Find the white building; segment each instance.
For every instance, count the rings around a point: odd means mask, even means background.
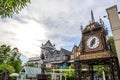
[[[42,44],[41,49],[41,53],[43,53],[45,57],[45,61],[44,61],[46,65],[46,66],[51,67],[53,63],[54,64],[58,64],[60,66],[66,65],[66,63],[70,58],[71,52],[67,50],[62,48],[59,50],[58,51],[55,47],[55,45],[53,45],[50,41],[49,39],[45,44]],[[29,58],[29,62],[28,60],[29,63],[34,63],[38,68],[40,65],[40,57],[32,57],[34,58]]]

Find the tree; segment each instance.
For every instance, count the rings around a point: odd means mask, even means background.
[[[1,46],[0,47],[0,64],[3,63],[4,63],[8,60],[9,54],[8,53],[11,49],[10,50],[10,46],[3,45]]]
[[[15,71],[15,70],[11,65],[5,64],[1,64],[0,67],[0,72],[1,74],[4,69],[8,69],[10,73],[16,72]]]
[[[116,49],[114,39],[112,35],[110,38],[110,44],[111,50],[115,55],[116,53]]]
[[[20,58],[21,55],[20,54],[17,48],[13,48],[10,52],[10,54],[9,58],[7,62],[7,64],[12,65],[14,68],[16,73],[17,73],[21,70],[22,66],[22,62]]]
[[[30,3],[30,0],[0,0],[0,14],[1,18],[10,17],[12,17],[14,13],[17,13],[18,14],[20,10],[21,10],[28,4],[26,3]]]
[[[15,68],[14,70],[13,66],[6,64],[1,64],[0,67],[0,77],[2,77],[2,74],[5,69],[8,69],[9,73],[10,74],[15,72]],[[9,80],[15,80],[11,77],[9,77]]]
[[[6,64],[12,66],[14,69],[16,73],[17,71],[17,73],[21,70],[22,66],[22,62],[20,58],[20,54],[17,48],[15,48],[11,49],[11,47],[6,45],[2,45],[1,47],[0,45],[0,66],[2,64]]]

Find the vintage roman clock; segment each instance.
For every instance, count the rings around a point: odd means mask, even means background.
[[[106,38],[104,27],[103,29],[103,25],[102,27],[99,23],[95,22],[91,24],[86,27],[82,33],[83,37],[82,38],[82,53],[85,54],[90,53],[94,53],[106,50],[107,48],[106,47],[106,43],[105,36]]]
[[[93,49],[97,48],[100,44],[100,41],[98,37],[96,36],[92,36],[88,38],[87,43],[86,43],[88,48]]]

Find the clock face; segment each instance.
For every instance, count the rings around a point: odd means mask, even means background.
[[[92,36],[88,38],[87,43],[88,48],[93,49],[97,48],[99,46],[100,42],[99,38],[95,36]]]

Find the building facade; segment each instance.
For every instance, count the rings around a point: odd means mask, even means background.
[[[70,58],[70,56],[71,52],[67,50],[62,48],[59,50],[58,51],[55,47],[55,45],[53,45],[50,41],[49,39],[45,44],[42,44],[41,49],[41,53],[43,53],[45,57],[45,61],[43,61],[47,64],[45,65],[49,64],[48,65],[52,64],[50,65],[54,64],[57,64],[63,66],[61,65],[65,65],[65,64]]]
[[[41,49],[41,53],[44,54],[45,58],[44,60],[46,67],[51,67],[53,65],[63,66],[67,65],[67,62],[70,58],[71,52],[63,48],[62,48],[59,50],[58,51],[55,47],[55,45],[53,45],[50,41],[49,39],[45,44],[42,44]],[[40,67],[40,57],[32,57],[34,58],[29,58],[29,62],[28,60],[29,63],[33,63],[37,66],[35,67]]]

